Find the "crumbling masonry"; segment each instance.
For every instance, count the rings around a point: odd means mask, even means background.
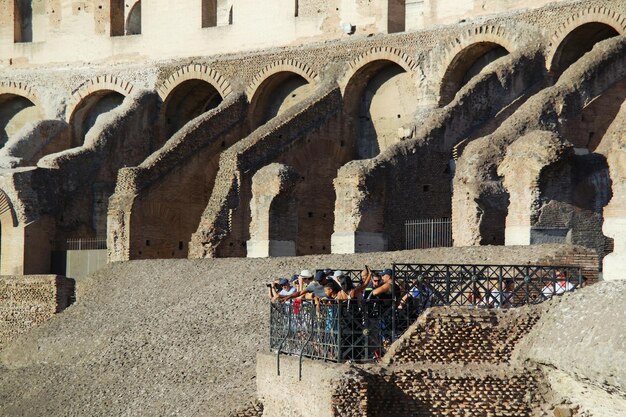
[[[391,1],[299,0],[294,2],[209,0],[168,2],[164,0],[140,1],[0,1],[0,273],[13,275],[63,273],[68,239],[106,240],[109,261],[154,258],[260,256],[347,253],[401,249],[405,220],[452,217],[454,245],[572,243],[595,249],[604,263],[604,278],[613,279],[626,277],[625,147],[626,45],[626,4],[619,0],[470,1],[457,6],[441,1]]]

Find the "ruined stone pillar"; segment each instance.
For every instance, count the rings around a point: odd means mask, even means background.
[[[602,228],[604,235],[614,239],[614,248],[613,252],[606,256],[603,261],[603,278],[606,280],[615,280],[626,279],[626,143],[626,139],[622,139],[617,142],[612,151],[608,153],[608,161],[612,184],[613,197],[603,212],[604,220]]]
[[[252,197],[250,205],[251,211],[250,238],[247,242],[247,257],[296,256],[296,242],[298,230],[298,210],[295,192],[296,185],[300,180],[300,176],[292,167],[277,163],[273,163],[259,170],[252,178]]]
[[[350,163],[340,169],[338,176],[334,181],[336,195],[334,232],[331,237],[331,253],[341,254],[367,252],[387,251],[387,239],[383,231],[384,225],[383,205],[384,197],[384,178],[378,178],[374,184],[369,184],[363,172],[363,167],[355,163]]]
[[[527,245],[532,244],[532,227],[538,215],[539,201],[541,195],[540,184],[541,176],[545,169],[564,157],[568,149],[556,134],[543,131],[534,131],[522,137],[509,146],[505,158],[498,168],[498,174],[504,177],[503,183],[509,194],[509,207],[506,219],[505,240],[505,245]]]

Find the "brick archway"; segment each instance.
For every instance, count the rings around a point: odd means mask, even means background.
[[[190,64],[179,69],[168,77],[156,90],[164,103],[172,91],[181,84],[186,81],[193,80],[200,80],[205,81],[210,84],[219,92],[223,99],[229,96],[232,92],[232,88],[228,80],[216,71],[205,65],[197,64]]]
[[[20,82],[14,82],[10,81],[6,82],[0,82],[0,95],[6,94],[10,94],[23,97],[29,100],[37,107],[42,111],[45,110],[40,99],[39,98],[32,88]]]
[[[349,63],[349,67],[340,84],[341,89],[344,96],[348,86],[357,74],[359,73],[371,64],[378,61],[385,61],[394,63],[400,66],[408,73],[413,75],[418,67],[416,63],[409,57],[409,55],[396,48],[386,47],[376,47],[361,55]]]
[[[476,61],[486,54],[500,47],[510,54],[518,49],[526,43],[520,39],[521,34],[498,25],[484,25],[467,30],[443,47],[443,52],[440,54],[441,58],[434,62],[435,79],[440,80],[434,92],[440,105],[447,105],[454,96],[450,91],[449,83],[454,82],[453,78],[459,78],[457,64],[462,61],[466,64],[462,67],[466,70]],[[466,59],[459,59],[466,55],[470,56]]]
[[[604,24],[612,28],[621,35],[626,34],[626,18],[619,13],[603,7],[591,7],[581,11],[574,15],[569,17],[553,34],[547,49],[546,58],[546,68],[551,71],[553,70],[557,56],[557,53],[565,38],[578,28],[586,24],[595,23]]]
[[[246,89],[246,95],[250,103],[256,95],[259,89],[268,79],[277,74],[283,72],[290,72],[298,75],[305,79],[310,84],[317,84],[319,77],[308,65],[290,59],[277,61],[265,67],[254,77],[252,81]]]
[[[100,91],[113,91],[119,93],[124,96],[128,96],[133,91],[134,87],[131,83],[122,80],[116,76],[104,75],[87,81],[75,92],[73,94],[66,107],[65,116],[65,120],[69,123],[75,110],[85,98]]]

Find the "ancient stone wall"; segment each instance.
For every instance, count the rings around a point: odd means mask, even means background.
[[[0,281],[0,350],[19,335],[26,332],[32,327],[39,325],[50,319],[53,315],[62,311],[70,305],[74,296],[74,280],[56,276],[1,276]]]
[[[331,0],[266,1],[262,4],[251,0],[241,0],[236,4],[231,0],[180,0],[174,9],[166,0],[154,0],[142,7],[138,1],[116,1],[91,0],[83,2],[39,1],[22,13],[15,13],[12,0],[3,0],[0,4],[0,42],[3,52],[0,56],[0,63],[8,66],[80,61],[89,62],[109,60],[136,61],[147,59],[168,59],[183,56],[209,55],[292,44],[296,42],[347,39],[353,34],[358,35],[401,32],[408,28],[414,30],[443,23],[450,24],[465,19],[545,5],[548,0],[533,0],[530,5],[526,1],[495,0],[484,2],[467,0],[452,7],[442,0],[429,0],[415,4],[396,1],[378,0],[359,1]]]
[[[423,362],[444,364],[457,363],[483,363],[490,364],[509,363],[512,353],[520,339],[526,335],[539,318],[539,314],[527,311],[522,314],[516,310],[490,311],[473,310],[465,311],[448,307],[444,307],[430,310],[418,319],[392,348],[384,358],[385,362],[399,365]]]

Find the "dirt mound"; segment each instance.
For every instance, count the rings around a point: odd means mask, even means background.
[[[268,309],[265,284],[272,277],[287,276],[303,268],[329,267],[358,268],[366,263],[378,269],[396,262],[501,263],[524,264],[578,250],[559,246],[529,247],[490,247],[443,249],[355,255],[335,255],[264,259],[173,260],[138,261],[112,265],[87,279],[78,282],[78,302],[46,324],[25,335],[4,349],[0,355],[0,416],[148,416],[165,415],[225,417],[255,398],[255,354],[268,348]]]

